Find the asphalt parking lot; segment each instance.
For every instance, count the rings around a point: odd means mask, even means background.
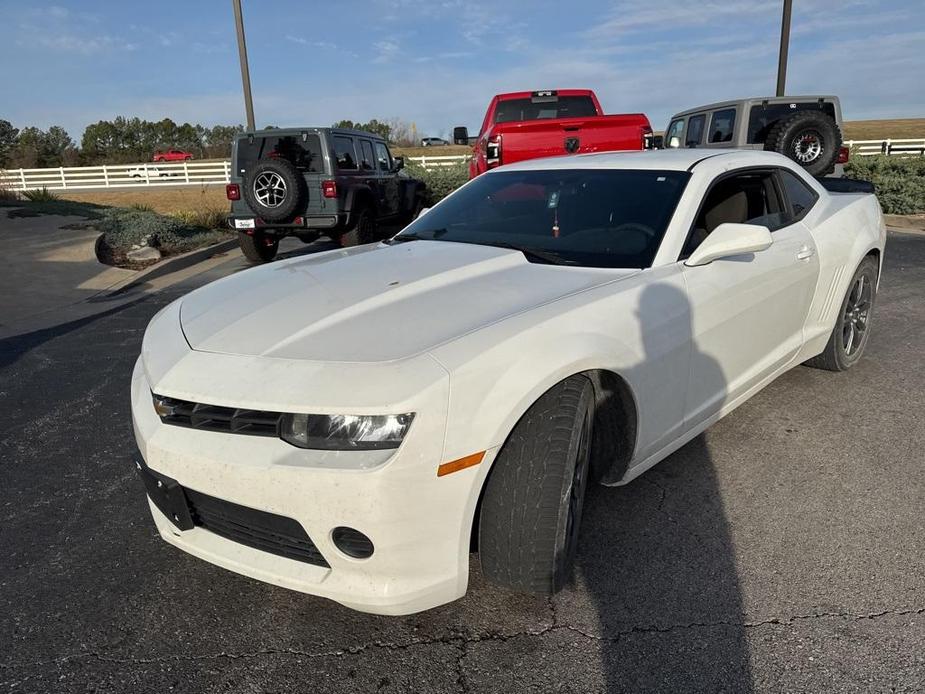
[[[871,343],[863,362],[845,375],[800,368],[791,371],[699,438],[625,488],[594,489],[588,502],[574,583],[553,599],[508,594],[484,584],[473,560],[469,594],[460,601],[420,614],[395,619],[355,613],[336,604],[243,578],[186,555],[157,538],[133,465],[128,391],[130,374],[148,319],[169,300],[243,266],[236,254],[175,286],[133,297],[72,321],[64,310],[59,324],[0,341],[0,692],[697,692],[925,692],[925,373],[921,358],[925,335],[925,234],[891,233]]]

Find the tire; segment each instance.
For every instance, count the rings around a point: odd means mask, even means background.
[[[265,220],[276,222],[288,222],[295,216],[297,211],[304,208],[307,196],[307,189],[304,178],[292,163],[284,159],[262,159],[246,173],[243,183],[243,197],[253,212]]]
[[[842,142],[842,135],[835,121],[828,115],[820,111],[800,111],[780,120],[771,127],[765,142],[765,149],[781,153],[804,167],[810,175],[818,176],[830,173],[834,168]]]
[[[252,236],[245,233],[239,233],[239,245],[245,257],[252,263],[261,263],[270,261],[277,255],[279,244],[279,239],[261,234],[256,234]]]
[[[518,591],[551,595],[561,589],[569,578],[574,564],[583,503],[590,470],[591,430],[593,418],[593,385],[584,375],[575,375],[557,384],[538,399],[516,425],[501,450],[487,481],[480,507],[478,548],[483,574],[492,583]]]
[[[338,237],[338,242],[342,247],[346,247],[366,244],[371,243],[376,241],[376,219],[372,210],[368,207],[363,207],[356,215],[355,221],[351,229],[345,232]]]
[[[874,307],[877,289],[878,263],[874,257],[868,255],[861,263],[853,276],[841,305],[836,324],[822,353],[804,363],[808,366],[833,371],[845,371],[859,361],[869,340],[872,311]]]

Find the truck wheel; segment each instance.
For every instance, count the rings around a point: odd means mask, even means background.
[[[297,211],[304,207],[307,194],[307,187],[303,176],[292,163],[284,159],[262,159],[245,174],[243,185],[243,195],[251,210],[263,219],[275,222],[286,222],[293,218]]]
[[[355,222],[352,228],[338,237],[339,244],[343,247],[362,245],[376,241],[376,219],[372,210],[368,207],[364,207],[357,213]]]
[[[593,388],[589,379],[582,375],[575,375],[559,383],[542,395],[517,423],[501,450],[488,478],[481,503],[478,546],[483,575],[492,583],[523,592],[551,594],[561,589],[569,577],[573,566],[589,469],[592,416]]]
[[[276,255],[278,250],[279,242],[278,238],[261,234],[255,234],[252,236],[245,233],[239,233],[239,245],[245,257],[253,263],[261,263],[271,261]]]
[[[836,323],[823,352],[805,362],[807,366],[833,371],[845,371],[860,360],[869,339],[871,315],[876,296],[878,271],[878,264],[875,258],[868,256],[861,262],[852,279],[841,306]]]
[[[817,176],[829,173],[833,170],[842,142],[842,136],[836,123],[831,117],[821,111],[800,111],[780,120],[771,127],[765,142],[765,149],[780,153],[790,158],[802,166],[812,175]]]

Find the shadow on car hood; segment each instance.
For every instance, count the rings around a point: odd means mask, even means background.
[[[181,322],[186,338],[193,350],[307,360],[370,362],[388,361],[411,356],[519,312],[639,271],[567,267],[529,263],[521,252],[485,246],[447,242],[414,241],[393,245],[364,246],[278,262],[240,273],[201,288],[182,299]]]

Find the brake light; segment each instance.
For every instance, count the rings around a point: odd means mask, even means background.
[[[488,168],[493,168],[502,165],[502,135],[499,134],[488,139],[486,149],[486,163]]]
[[[228,200],[233,201],[237,201],[241,199],[241,195],[240,188],[238,184],[226,184],[226,196]]]
[[[328,198],[337,198],[337,186],[336,181],[332,180],[323,180],[322,183],[322,191],[323,197]]]
[[[840,146],[837,161],[838,164],[844,164],[849,161],[850,153],[850,148],[847,146]]]
[[[642,149],[645,150],[654,148],[654,142],[653,133],[652,129],[650,125],[644,125],[642,131]]]

